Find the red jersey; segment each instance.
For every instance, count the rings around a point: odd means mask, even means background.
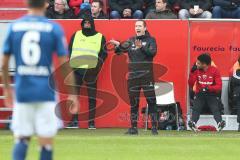
[[[80,6],[83,2],[83,0],[70,0],[69,2],[69,6],[74,9],[74,11],[75,15],[79,15],[80,11]],[[92,0],[90,0],[89,2],[91,5],[92,1]]]
[[[210,65],[206,71],[201,70],[197,70],[190,74],[188,82],[190,87],[193,88],[193,87],[196,83],[196,91],[194,92],[198,93],[204,88],[208,87],[209,91],[209,92],[214,93],[219,93],[222,89],[222,82],[220,73],[217,69],[216,67],[211,66]]]

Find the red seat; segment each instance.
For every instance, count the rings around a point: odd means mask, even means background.
[[[26,6],[25,0],[1,0],[0,4],[0,8],[25,8]]]

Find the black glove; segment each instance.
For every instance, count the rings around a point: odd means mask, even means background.
[[[208,93],[209,91],[208,87],[204,87],[206,88],[202,88],[200,92],[203,93]]]
[[[191,70],[191,73],[193,73],[198,69],[196,64],[194,64]]]
[[[122,42],[119,46],[119,49],[123,52],[127,52],[131,47],[133,43],[130,41],[124,41],[126,42]]]

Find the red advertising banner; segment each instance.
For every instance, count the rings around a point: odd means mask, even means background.
[[[208,53],[210,53],[215,64],[219,69],[221,73],[222,77],[227,77],[229,76],[229,72],[233,65],[237,60],[240,54],[240,23],[238,22],[230,22],[216,21],[218,22],[210,21],[206,22],[202,21],[190,21],[190,45],[191,55],[190,53],[191,60],[191,64],[193,64],[199,54],[207,52]]]
[[[187,110],[187,84],[189,65],[188,61],[190,58],[190,66],[196,61],[196,57],[200,54],[206,52],[210,53],[216,66],[220,69],[222,77],[228,77],[230,69],[237,60],[240,54],[240,22],[206,21],[187,21],[175,20],[171,21],[167,20],[153,20],[155,21],[147,20],[147,26],[148,30],[152,36],[156,38],[158,49],[157,55],[154,59],[154,74],[156,82],[165,81],[174,83],[175,99],[180,102],[184,116],[186,116]],[[128,57],[127,54],[119,56],[112,51],[110,51],[101,71],[98,80],[96,127],[130,127],[129,114],[130,109],[127,88]],[[121,41],[127,40],[129,38],[134,35],[134,20],[95,20],[96,30],[100,32],[106,37],[107,41],[114,39]],[[80,127],[84,128],[87,127],[88,111],[88,101],[85,87],[84,86],[81,92],[83,96],[80,97],[80,110],[79,115],[80,123]],[[67,36],[67,40],[69,41],[71,36],[77,31],[81,29],[80,20],[58,20],[57,22],[61,24]],[[61,108],[64,120],[68,120],[72,117],[67,108]],[[142,107],[146,106],[146,101],[142,93],[139,112]],[[66,95],[60,94],[60,100],[66,99]],[[140,127],[144,126],[140,115]],[[7,117],[5,115],[1,115],[3,117]]]
[[[157,55],[154,59],[154,74],[156,82],[163,81],[174,83],[175,99],[180,102],[184,115],[187,113],[187,90],[188,46],[188,22],[178,20],[176,21],[147,21],[147,28],[151,35],[156,38],[158,49]],[[99,75],[98,82],[98,92],[97,96],[98,100],[96,118],[96,127],[100,128],[103,127],[130,127],[129,114],[130,109],[127,88],[127,68],[128,58],[127,54],[119,56],[112,52],[108,52],[108,57]],[[126,40],[135,34],[134,28],[135,20],[99,20],[95,22],[96,30],[102,33],[106,37],[107,41],[114,39],[121,41]],[[68,42],[73,33],[80,29],[80,20],[59,20],[59,22],[63,27],[67,36]],[[80,123],[80,127],[84,128],[87,127],[88,112],[88,105],[87,96],[80,96],[80,111],[79,115]],[[141,99],[140,108],[146,106],[146,102],[142,93]],[[140,115],[139,127],[142,127],[143,125]],[[63,115],[70,119],[70,114],[66,113]],[[84,88],[82,93],[87,91]],[[60,97],[63,99],[64,95]],[[66,109],[65,112],[69,112]]]

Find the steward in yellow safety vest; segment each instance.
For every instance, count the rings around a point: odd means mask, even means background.
[[[95,121],[94,123],[95,115],[96,102],[97,86],[97,80],[98,74],[107,56],[107,53],[104,48],[106,41],[104,36],[100,33],[95,30],[94,20],[91,18],[86,18],[81,21],[82,30],[76,31],[71,38],[69,45],[70,60],[70,66],[73,68],[78,92],[80,95],[80,89],[84,81],[87,87],[89,99],[89,129],[95,129]],[[74,128],[79,126],[78,121],[78,116],[79,115],[75,114],[72,119],[71,124],[70,122],[69,127],[74,127]],[[77,111],[78,113],[78,109],[74,109],[76,114]]]

